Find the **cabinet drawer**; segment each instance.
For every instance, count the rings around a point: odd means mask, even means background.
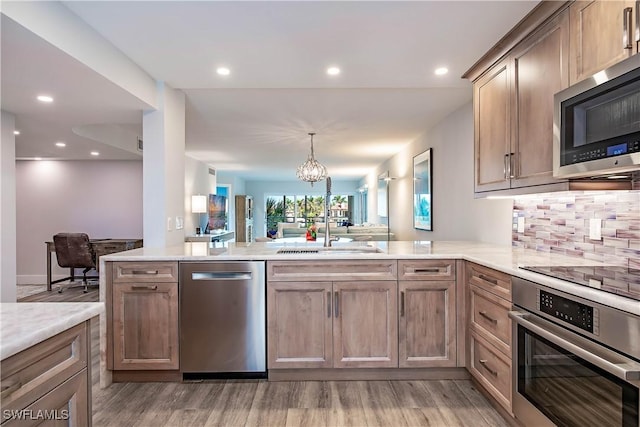
[[[342,281],[365,280],[397,280],[397,260],[359,260],[355,259],[350,261],[285,261],[267,262],[267,279],[278,281]]]
[[[436,280],[440,281],[455,280],[455,261],[451,260],[420,260],[416,261],[412,260],[398,260],[398,268],[399,280]]]
[[[10,357],[0,363],[2,390],[2,410],[17,410],[25,408],[46,393],[87,366],[87,330],[86,321],[76,326]]]
[[[477,334],[471,331],[470,337],[471,339],[470,372],[498,402],[511,413],[511,359],[507,357]]]
[[[113,283],[149,282],[178,282],[178,262],[113,262]]]
[[[511,355],[511,321],[508,316],[508,313],[511,308],[511,304],[507,301],[471,284],[470,289],[470,321],[473,328],[481,333],[495,339],[494,343],[501,351],[507,355]]]
[[[472,263],[468,263],[467,265],[469,269],[469,283],[477,286],[487,291],[506,299],[511,303],[511,277],[507,274],[485,267]]]

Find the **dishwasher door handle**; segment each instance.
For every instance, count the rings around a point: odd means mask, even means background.
[[[192,272],[191,275],[192,280],[218,281],[235,280],[252,280],[252,272]]]

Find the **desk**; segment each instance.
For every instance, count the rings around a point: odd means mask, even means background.
[[[99,267],[99,257],[103,255],[119,252],[136,248],[142,247],[143,239],[91,239],[90,241],[94,249],[96,256],[96,271]],[[70,276],[58,280],[52,281],[52,270],[51,254],[55,252],[55,245],[51,240],[46,242],[47,279],[46,282],[48,291],[52,291],[52,284],[68,280],[73,281],[75,278],[74,269],[70,267]]]
[[[223,231],[215,231],[208,234],[197,235],[185,236],[185,242],[223,242],[232,240],[236,237],[234,231],[229,231],[225,230]]]

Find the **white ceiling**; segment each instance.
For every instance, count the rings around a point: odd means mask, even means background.
[[[335,178],[360,178],[419,136],[438,121],[471,99],[471,84],[459,77],[539,2],[535,1],[355,1],[351,2],[301,1],[270,2],[220,1],[68,1],[65,5],[143,68],[149,75],[187,93],[186,153],[221,170],[236,171],[247,179],[295,179],[295,168],[307,157],[309,146],[308,132],[315,131],[316,156]],[[132,133],[141,128],[141,103],[20,27],[2,22],[2,108],[16,113],[18,125],[26,130],[16,141],[17,156],[52,155],[51,129],[75,141],[69,127],[100,123],[124,124]],[[34,83],[62,85],[65,101],[47,110],[31,101]],[[99,148],[113,158],[132,158],[137,154],[111,147]],[[38,67],[31,53],[46,52],[48,67]],[[326,76],[325,69],[332,64],[341,67],[342,73],[335,77]],[[433,74],[434,68],[447,65],[451,73],[441,78]],[[221,65],[231,68],[231,76],[219,77],[214,70]],[[80,158],[87,155],[81,150],[68,156]],[[31,139],[31,127],[38,136]]]

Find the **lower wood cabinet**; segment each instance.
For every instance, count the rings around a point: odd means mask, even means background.
[[[178,283],[118,283],[113,285],[113,366],[115,370],[174,370],[179,368],[178,303]]]
[[[107,368],[117,371],[147,371],[151,370],[166,371],[179,369],[179,323],[178,272],[178,262],[132,262],[124,261],[107,263],[106,278],[108,288],[106,303],[107,325]]]
[[[467,313],[468,323],[468,356],[467,365],[470,373],[499,404],[511,414],[511,382],[512,378],[511,363],[511,321],[508,316],[511,305],[511,277],[507,274],[468,262],[465,269],[466,274],[468,309]]]
[[[268,323],[268,369],[314,368],[343,368],[398,367],[397,286],[396,281],[294,282],[270,282],[267,287]]]
[[[456,325],[456,281],[425,281],[399,281],[400,300],[399,317],[399,367],[453,367],[457,366]]]
[[[2,416],[2,426],[66,425],[73,426],[91,426],[92,415],[90,373],[90,354],[88,344],[90,337],[90,327],[87,321],[3,360],[0,365],[2,388],[1,402]]]

